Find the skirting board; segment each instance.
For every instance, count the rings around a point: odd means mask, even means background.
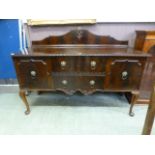
[[[10,85],[12,84],[8,84],[6,85],[0,85],[0,93],[18,93],[19,91],[19,85],[18,84]]]

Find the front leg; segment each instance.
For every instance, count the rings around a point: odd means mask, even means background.
[[[135,91],[136,92],[132,92],[132,94],[131,103],[129,104],[131,104],[130,107],[129,111],[129,115],[132,117],[135,115],[133,111],[133,108],[135,104],[136,103],[139,96],[139,92]]]
[[[26,107],[25,115],[26,114],[27,116],[30,112],[30,108],[26,98],[26,92],[24,90],[20,90],[19,93],[19,95],[24,103]]]

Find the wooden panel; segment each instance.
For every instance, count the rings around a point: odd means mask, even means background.
[[[111,44],[124,45],[128,45],[128,41],[121,41],[117,40],[112,37],[108,36],[102,36],[96,35],[86,30],[73,30],[69,32],[68,33],[61,36],[50,36],[42,40],[38,41],[32,41],[32,46],[35,45],[44,45],[61,44]]]

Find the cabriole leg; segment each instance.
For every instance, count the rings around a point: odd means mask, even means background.
[[[139,92],[132,92],[132,94],[131,103],[129,104],[131,104],[130,107],[129,111],[129,115],[132,117],[135,115],[133,111],[133,108],[135,104],[136,103],[139,96]]]
[[[30,112],[30,108],[26,98],[26,94],[25,91],[21,90],[19,91],[19,95],[24,103],[26,107],[25,115],[26,114],[27,116]]]

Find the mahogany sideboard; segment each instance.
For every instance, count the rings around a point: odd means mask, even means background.
[[[28,50],[28,54],[12,54],[12,56],[14,63],[20,88],[19,94],[26,106],[26,110],[25,114],[30,114],[30,108],[26,98],[26,91],[61,91],[67,94],[71,95],[78,91],[85,95],[93,93],[97,91],[106,92],[113,92],[132,93],[133,95],[131,106],[129,112],[130,116],[135,115],[132,111],[133,106],[138,96],[139,92],[140,85],[145,65],[150,54],[146,53],[141,50],[137,50],[133,48],[128,48],[128,41],[115,40],[115,38],[108,36],[95,35],[87,30],[81,30],[75,29],[63,35],[57,36],[50,35],[42,40],[37,40],[33,41],[31,46]]]

